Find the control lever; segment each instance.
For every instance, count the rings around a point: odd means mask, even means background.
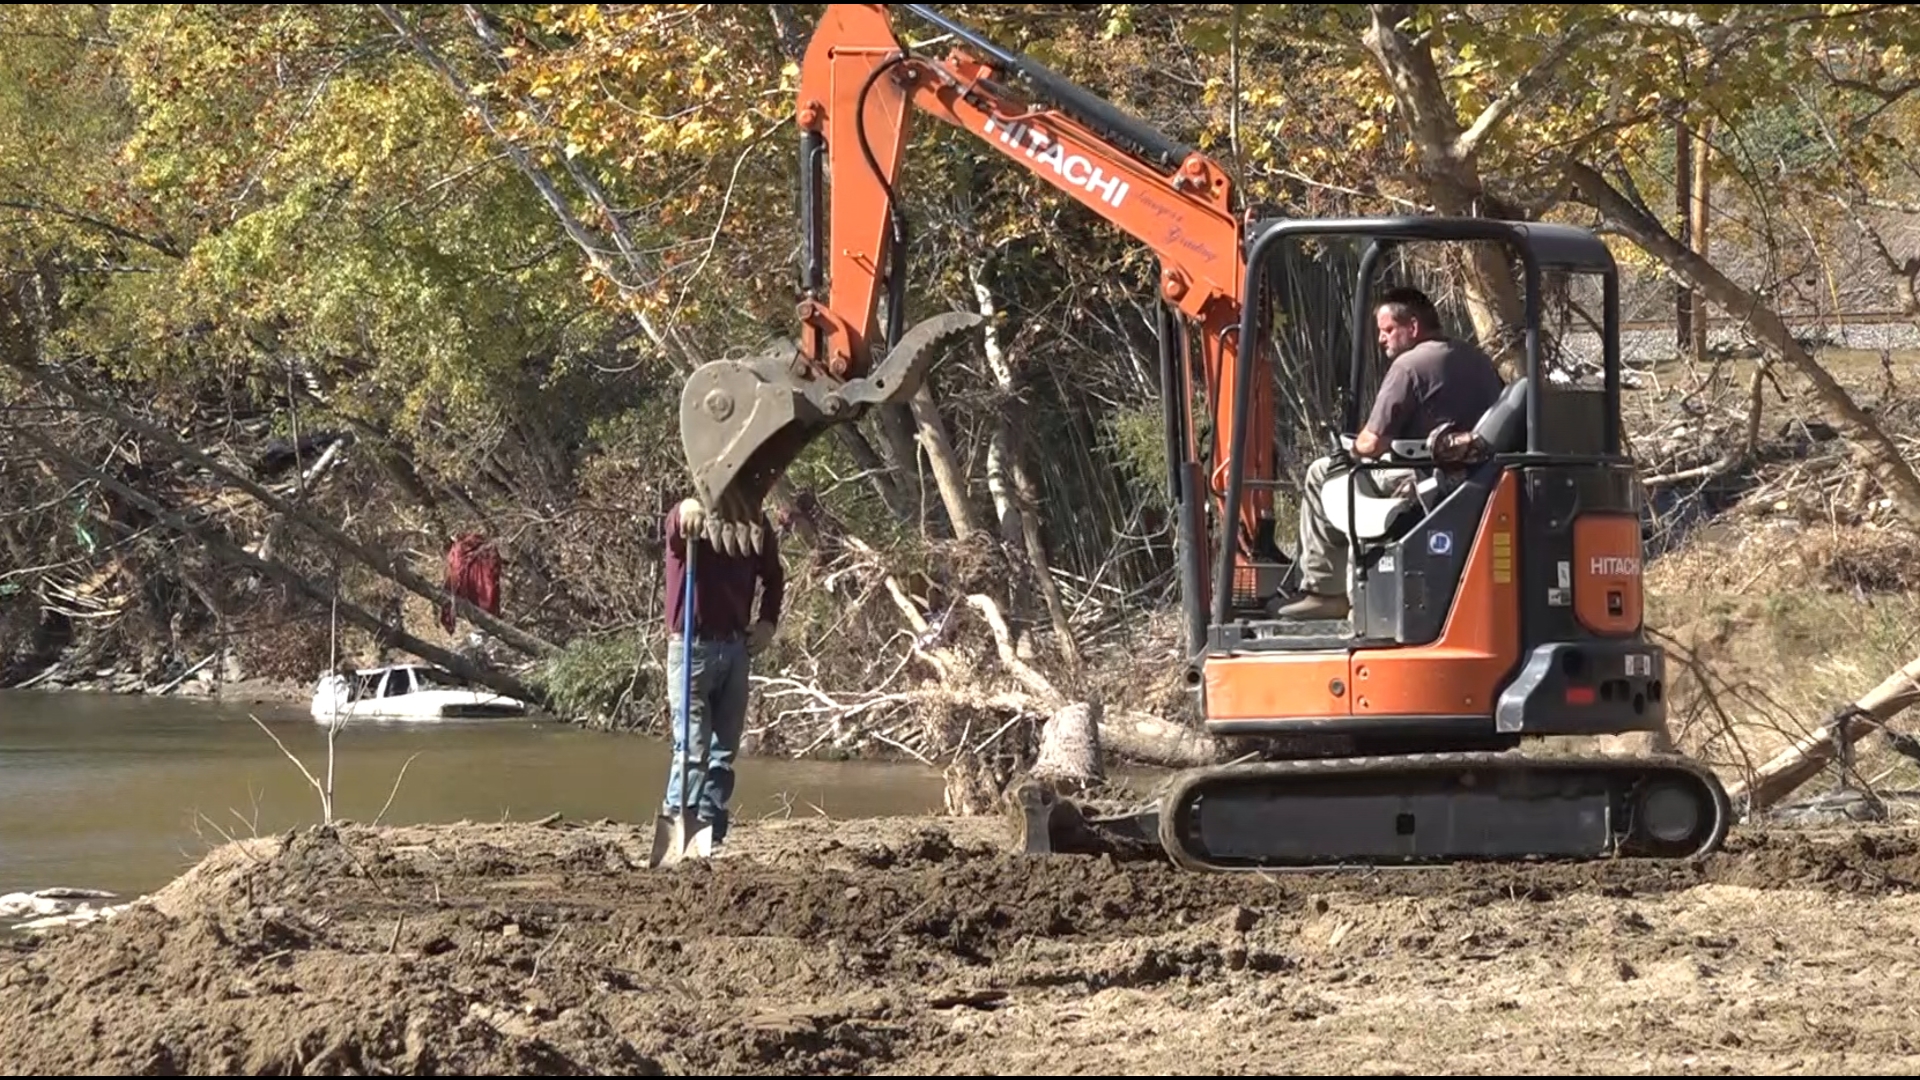
[[[1341,434],[1333,425],[1323,423],[1321,426],[1329,441],[1329,476],[1339,475],[1353,471],[1354,465],[1352,454],[1343,442]]]

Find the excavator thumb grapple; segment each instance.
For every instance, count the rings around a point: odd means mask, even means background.
[[[711,361],[694,370],[683,387],[679,420],[684,452],[698,497],[708,509],[707,539],[719,549],[737,554],[761,549],[761,512],[767,492],[818,435],[833,424],[854,421],[873,405],[902,402],[916,393],[939,350],[984,321],[978,313],[952,312],[926,319],[908,330],[869,376],[845,381],[804,374],[797,347],[789,345],[749,359]]]

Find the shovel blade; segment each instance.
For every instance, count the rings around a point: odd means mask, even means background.
[[[711,823],[702,821],[688,811],[677,814],[664,814],[657,816],[648,868],[669,866],[691,858],[711,858],[713,849],[712,830]]]
[[[672,865],[682,860],[686,856],[688,839],[698,825],[690,813],[662,814],[657,816],[649,864],[650,868]]]

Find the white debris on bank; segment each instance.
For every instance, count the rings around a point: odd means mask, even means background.
[[[17,931],[43,930],[84,924],[115,915],[129,907],[130,903],[111,905],[94,902],[115,899],[117,894],[98,890],[57,887],[30,892],[16,892],[0,895],[0,920],[13,920],[28,916],[39,916],[21,922],[13,923],[10,928]]]

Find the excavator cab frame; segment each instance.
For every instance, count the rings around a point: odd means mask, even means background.
[[[1361,427],[1377,270],[1392,248],[1413,244],[1488,243],[1501,245],[1522,267],[1523,367],[1479,425],[1486,446],[1483,461],[1434,461],[1428,440],[1396,441],[1387,459],[1358,462],[1323,489],[1332,524],[1347,539],[1352,618],[1308,623],[1249,615],[1243,575],[1223,550],[1207,569],[1213,582],[1205,625],[1194,629],[1189,685],[1203,686],[1203,664],[1210,658],[1264,652],[1303,652],[1428,645],[1438,639],[1459,595],[1465,549],[1478,530],[1473,520],[1486,503],[1485,481],[1505,470],[1524,468],[1536,488],[1544,477],[1607,477],[1614,483],[1607,509],[1615,515],[1639,514],[1632,460],[1622,453],[1618,270],[1610,252],[1595,233],[1573,226],[1473,218],[1403,217],[1297,220],[1271,217],[1252,225],[1238,340],[1268,349],[1269,305],[1257,299],[1282,290],[1286,266],[1281,247],[1295,240],[1358,239],[1366,243],[1351,300],[1351,352],[1346,375],[1341,435],[1351,440]],[[1547,373],[1542,324],[1545,278],[1550,274],[1598,277],[1602,301],[1599,390],[1554,385]],[[1619,607],[1606,632],[1632,634],[1654,670],[1661,666],[1660,650],[1639,640],[1638,525],[1631,551],[1613,552],[1632,573],[1608,584]],[[1242,443],[1265,433],[1246,429],[1258,350],[1237,348],[1231,439]],[[1642,688],[1634,730],[1655,730],[1664,724],[1663,685],[1656,669]],[[1224,518],[1234,519],[1246,489],[1270,481],[1248,475],[1242,460],[1227,462]],[[1368,475],[1390,467],[1422,472],[1418,491],[1396,497],[1381,494]],[[1546,614],[1524,607],[1517,614],[1523,638],[1533,629],[1558,642],[1581,632]],[[1552,607],[1565,609],[1573,596],[1571,565],[1545,594]],[[1524,530],[1502,543],[1507,558],[1533,534]]]
[[[1611,255],[1595,235],[1570,226],[1455,218],[1245,221],[1232,211],[1231,183],[1219,165],[1046,68],[921,5],[902,5],[956,42],[940,61],[913,54],[895,38],[884,4],[829,4],[808,48],[798,100],[804,257],[799,341],[751,361],[714,361],[693,373],[682,393],[682,447],[708,512],[708,535],[733,551],[758,545],[762,499],[818,433],[917,391],[938,350],[977,327],[979,315],[952,311],[904,328],[907,225],[896,195],[911,113],[925,112],[974,137],[1146,245],[1158,256],[1168,477],[1176,502],[1193,689],[1210,732],[1281,745],[1271,737],[1332,736],[1351,750],[1187,770],[1138,821],[1177,864],[1195,869],[1641,854],[1685,858],[1717,847],[1730,820],[1726,794],[1710,770],[1677,754],[1509,756],[1528,735],[1615,735],[1664,729],[1663,655],[1641,628],[1639,492],[1633,465],[1620,452],[1619,284]],[[1272,545],[1277,430],[1266,305],[1286,241],[1342,235],[1372,238],[1361,263],[1346,427],[1355,429],[1373,272],[1390,246],[1419,241],[1503,242],[1523,264],[1527,368],[1472,430],[1430,437],[1432,484],[1404,503],[1366,489],[1366,467],[1332,478],[1322,492],[1351,540],[1355,626],[1289,623],[1263,618],[1258,601],[1282,574],[1259,559]],[[1600,274],[1605,294],[1601,397],[1546,387],[1541,338],[1542,279],[1547,270]],[[1215,442],[1203,467],[1191,421],[1197,366]],[[1050,810],[1029,813],[1026,849],[1052,850]],[[884,331],[876,315],[883,287],[889,300]]]
[[[1710,770],[1677,754],[1509,754],[1529,738],[1665,732],[1664,652],[1646,639],[1642,622],[1640,492],[1634,463],[1622,452],[1618,271],[1603,241],[1577,226],[1466,218],[1266,220],[1251,224],[1227,444],[1269,436],[1251,421],[1256,368],[1268,343],[1269,296],[1281,291],[1289,241],[1357,238],[1366,243],[1352,300],[1353,339],[1342,436],[1358,433],[1376,269],[1390,248],[1413,243],[1499,244],[1521,265],[1525,367],[1472,428],[1391,446],[1394,460],[1363,462],[1328,477],[1321,499],[1349,547],[1351,619],[1318,623],[1258,618],[1233,602],[1235,566],[1224,551],[1214,562],[1206,636],[1187,672],[1209,732],[1283,746],[1293,756],[1182,773],[1151,812],[1159,845],[1184,867],[1213,870],[1367,862],[1424,862],[1627,854],[1687,858],[1717,848],[1731,818],[1723,787]],[[1602,299],[1600,388],[1560,386],[1549,375],[1541,320],[1547,275],[1598,278]],[[1238,457],[1227,461],[1224,520],[1233,521],[1252,478]],[[1410,466],[1420,478],[1413,493],[1385,492],[1369,480],[1380,468]],[[1328,754],[1301,749],[1315,741],[1337,748]]]

